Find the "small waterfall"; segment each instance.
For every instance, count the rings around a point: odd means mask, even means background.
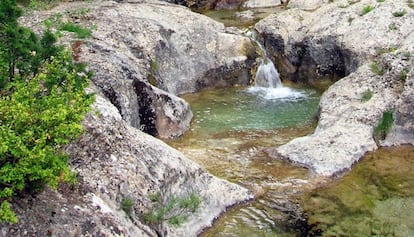
[[[257,39],[256,32],[250,30],[245,34],[256,43],[260,50],[259,54],[261,57],[259,60],[259,65],[256,74],[254,84],[255,87],[276,88],[278,88],[283,87],[280,78],[279,74],[273,63],[267,55],[266,51],[259,41]]]
[[[255,80],[255,85],[256,87],[277,88],[282,87],[282,84],[280,79],[279,74],[273,63],[270,59],[266,58],[264,60],[260,58],[260,63],[256,73]]]

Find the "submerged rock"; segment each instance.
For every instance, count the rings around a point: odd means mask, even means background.
[[[412,155],[414,151],[413,146],[401,146],[403,147],[382,148],[375,152],[370,153],[349,173],[340,180],[335,181],[327,186],[316,189],[301,198],[301,203],[306,216],[309,229],[302,236],[414,236],[414,215],[412,211],[414,207],[414,181]]]

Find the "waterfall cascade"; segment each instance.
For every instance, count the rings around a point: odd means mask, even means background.
[[[254,41],[260,50],[259,54],[260,56],[259,60],[259,64],[254,81],[254,85],[257,87],[274,88],[278,88],[283,87],[280,78],[279,74],[273,63],[267,55],[267,53],[263,46],[257,39],[257,33],[250,29],[246,34],[250,39]]]
[[[284,87],[281,82],[279,74],[273,63],[268,56],[266,51],[262,44],[257,40],[257,34],[254,30],[250,30],[245,33],[252,41],[254,41],[258,49],[260,57],[258,59],[258,66],[254,82],[254,86],[249,88],[247,91],[256,94],[266,100],[296,100],[301,99],[306,97],[305,93],[288,87]]]

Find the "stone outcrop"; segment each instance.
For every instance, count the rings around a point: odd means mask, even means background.
[[[289,0],[288,3],[287,7],[289,8],[293,8],[310,11],[313,11],[319,8],[325,4],[329,2],[329,0]]]
[[[279,6],[287,1],[277,0],[164,0],[164,1],[181,5],[196,9],[202,9],[207,10],[211,9],[220,10],[227,9],[225,10],[238,9],[248,9],[257,8],[274,7]]]
[[[39,12],[22,20],[26,25],[38,28],[42,21],[58,13],[62,13],[62,21],[68,20],[76,22],[88,28],[94,27],[93,38],[72,43],[72,47],[79,50],[78,60],[87,62],[95,75],[92,79],[97,88],[117,107],[123,118],[133,126],[153,135],[166,138],[179,136],[188,129],[192,115],[187,103],[174,95],[194,92],[207,87],[241,84],[246,85],[250,80],[250,66],[254,63],[255,51],[249,38],[239,35],[226,33],[224,25],[180,6],[156,1],[134,1],[117,3],[112,1],[94,1],[93,4],[80,2],[63,4],[47,12]],[[65,32],[66,42],[71,41],[71,35]]]
[[[414,21],[413,9],[409,8],[406,1],[387,1],[380,3],[373,0],[351,1],[341,0],[326,4],[322,6],[313,12],[304,11],[297,8],[293,8],[279,14],[270,16],[259,22],[255,27],[262,37],[262,42],[273,58],[283,79],[313,83],[317,80],[326,79],[335,81],[355,71],[359,66],[372,59],[385,50],[401,46],[403,42],[412,32]],[[405,10],[406,14],[401,17],[395,17],[393,13]],[[373,9],[364,15],[363,8],[370,5]],[[291,6],[296,1],[290,1]],[[315,6],[320,6],[318,2]]]
[[[414,10],[408,7],[406,1],[396,1],[379,3],[375,1],[363,0],[352,4],[348,1],[337,1],[323,6],[314,12],[308,12],[297,9],[291,9],[281,14],[268,17],[255,26],[263,38],[265,46],[271,52],[278,63],[283,78],[311,82],[304,76],[317,80],[323,78],[334,80],[342,76],[346,76],[330,87],[322,96],[319,107],[319,121],[315,132],[311,135],[295,139],[284,145],[269,151],[273,157],[283,157],[308,167],[319,174],[330,176],[348,169],[368,151],[376,150],[379,143],[384,145],[413,143],[413,83],[411,77],[413,54]],[[395,119],[393,128],[385,141],[374,139],[374,129],[381,121],[385,111],[392,111]],[[363,14],[363,8],[369,5],[373,6],[372,10]],[[395,16],[397,11],[406,12],[401,16]]]
[[[188,222],[178,228],[174,228],[167,225],[157,231],[170,236],[195,236],[203,229],[209,226],[214,219],[229,206],[246,200],[252,197],[249,191],[236,185],[214,177],[178,152],[159,140],[132,127],[124,121],[116,108],[107,100],[97,94],[92,113],[88,115],[83,124],[86,132],[80,139],[69,146],[68,150],[71,156],[71,166],[77,173],[78,183],[73,191],[70,187],[63,187],[57,191],[47,190],[41,194],[21,199],[16,209],[20,219],[19,225],[1,225],[2,236],[23,236],[27,235],[46,236],[83,236],[87,235],[98,236],[157,236],[154,229],[144,224],[142,216],[151,209],[150,195],[159,192],[165,198],[180,197],[193,193],[199,195],[202,201],[198,211],[188,218]],[[121,204],[124,199],[129,199],[133,201],[129,216],[121,209]]]
[[[250,80],[249,69],[255,50],[247,37],[227,33],[224,26],[183,7],[156,1],[130,1],[65,2],[48,11],[36,12],[21,19],[21,23],[41,32],[44,19],[54,19],[59,13],[61,21],[69,20],[88,28],[94,27],[92,38],[78,40],[73,33],[63,32],[61,43],[73,49],[75,60],[86,62],[93,73],[91,91],[97,95],[92,111],[84,121],[85,132],[79,140],[72,143],[67,149],[71,156],[70,163],[77,176],[77,185],[63,185],[57,190],[48,189],[41,193],[27,196],[17,200],[15,210],[20,220],[18,225],[1,224],[1,236],[158,236],[196,236],[228,207],[247,200],[253,197],[247,189],[212,176],[174,149],[149,134],[167,138],[179,136],[188,129],[192,114],[188,104],[175,95],[195,91],[211,86],[226,86],[236,84],[247,84]],[[163,200],[195,194],[201,198],[200,208],[181,226],[176,228],[165,223],[150,226],[145,223],[143,215],[152,209],[151,194],[160,193]],[[130,200],[133,204],[127,214],[121,208],[124,200]]]

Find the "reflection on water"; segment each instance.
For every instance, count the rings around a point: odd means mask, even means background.
[[[296,137],[305,135],[313,131],[313,122],[319,100],[319,94],[312,90],[287,88],[280,92],[285,95],[277,97],[275,91],[265,91],[261,89],[235,88],[215,89],[184,96],[191,106],[194,114],[191,130],[179,139],[167,142],[204,167],[212,174],[239,184],[253,191],[258,199],[254,201],[232,209],[217,221],[214,227],[207,231],[203,236],[291,236],[296,234],[285,229],[281,224],[287,215],[282,210],[291,204],[287,202],[288,196],[301,192],[310,185],[311,175],[306,169],[295,166],[285,161],[270,158],[265,152],[266,148],[283,144]]]
[[[382,148],[375,152],[370,153],[349,173],[342,178],[324,187],[317,189],[306,195],[302,199],[302,204],[309,218],[308,222],[312,226],[311,235],[316,235],[322,233],[323,236],[414,236],[414,146],[402,146],[400,147]]]

